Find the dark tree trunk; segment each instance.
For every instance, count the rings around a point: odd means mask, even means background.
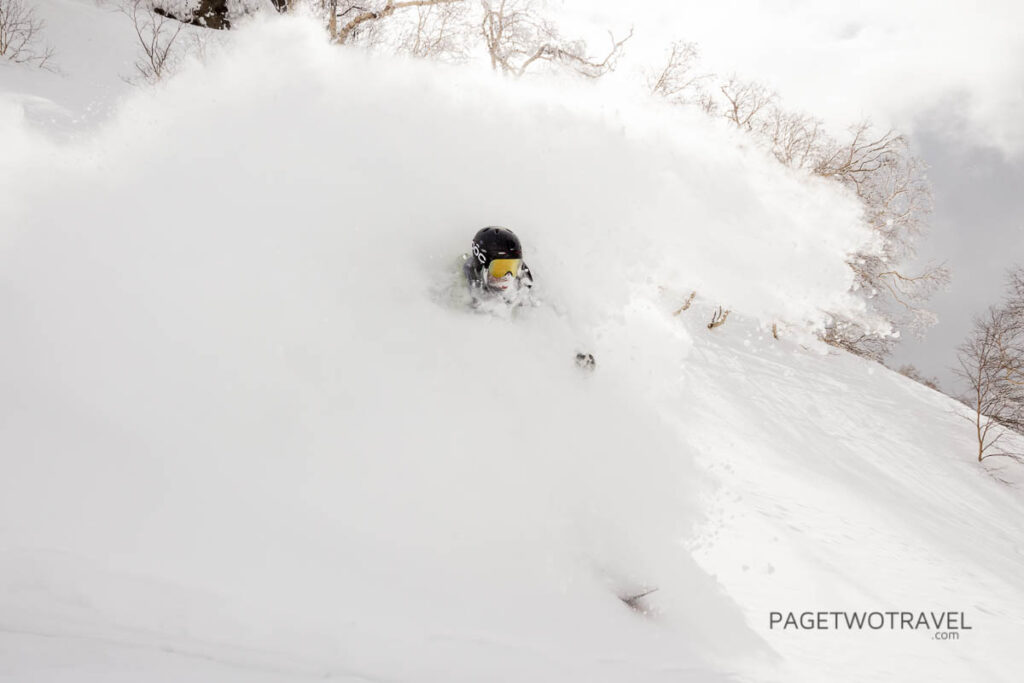
[[[227,5],[227,0],[201,0],[199,8],[196,10],[192,19],[192,23],[214,29],[230,29],[230,23],[227,17],[228,10]]]
[[[180,17],[158,6],[154,8],[154,12],[183,22],[218,30],[225,30],[230,28],[230,22],[228,18],[227,0],[200,0],[200,5],[191,16]],[[279,0],[274,0],[275,4]]]

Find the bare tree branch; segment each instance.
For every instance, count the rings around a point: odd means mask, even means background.
[[[128,0],[120,9],[131,21],[141,50],[141,55],[134,64],[138,77],[151,84],[155,84],[171,73],[176,65],[179,57],[176,46],[177,41],[185,24],[154,7],[149,0]]]
[[[384,5],[374,9],[360,7],[354,3],[348,3],[340,15],[353,14],[339,29],[337,25],[337,0],[331,0],[331,6],[329,30],[333,41],[339,44],[345,44],[355,32],[363,25],[390,16],[399,10],[407,8],[432,6],[459,3],[465,0],[402,0],[397,2],[393,0],[387,0]]]
[[[673,313],[674,316],[678,316],[683,312],[689,309],[693,302],[697,293],[694,289],[683,304],[677,309]]]
[[[523,76],[530,67],[539,62],[557,63],[567,67],[586,77],[597,78],[613,70],[625,44],[633,35],[632,28],[624,38],[618,40],[609,31],[610,43],[609,50],[602,59],[588,55],[586,42],[579,40],[568,40],[562,37],[554,25],[539,16],[532,0],[481,0],[483,15],[480,27],[491,61],[492,68],[517,77]]]
[[[711,74],[695,74],[698,52],[696,44],[682,41],[671,43],[666,61],[659,69],[648,73],[647,84],[652,94],[678,104],[700,103],[706,96],[702,83],[711,78]]]
[[[708,323],[707,328],[712,329],[719,327],[725,323],[731,310],[724,310],[719,305],[713,314],[712,320]]]
[[[0,0],[0,57],[4,57],[14,63],[31,64],[41,68],[48,68],[54,53],[53,47],[38,44],[45,23],[36,16],[34,8],[30,7],[22,0]]]
[[[914,365],[906,364],[899,367],[897,371],[902,375],[927,387],[937,391],[942,391],[939,387],[938,380],[934,378],[925,377]]]
[[[733,75],[724,83],[720,85],[719,89],[726,102],[724,116],[738,128],[749,131],[754,131],[757,127],[757,118],[767,107],[775,102],[777,98],[776,94],[759,84],[747,81],[742,81]]]
[[[468,37],[471,31],[467,18],[469,6],[468,2],[452,2],[436,5],[417,6],[415,14],[416,18],[415,26],[404,34],[399,42],[398,50],[417,58],[434,59],[446,58],[455,61],[461,61],[466,58],[468,51]]]

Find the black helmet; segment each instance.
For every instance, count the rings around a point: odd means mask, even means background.
[[[479,230],[473,238],[472,247],[472,257],[476,259],[479,267],[487,266],[492,261],[498,259],[522,259],[522,249],[520,241],[514,233],[506,228],[491,226]]]

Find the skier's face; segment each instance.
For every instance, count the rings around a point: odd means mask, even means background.
[[[488,286],[493,289],[503,291],[508,290],[513,284],[516,278],[510,273],[505,273],[507,274],[500,278],[494,278],[489,273],[487,278]]]
[[[512,287],[518,274],[520,266],[520,259],[495,259],[487,266],[487,282],[489,287],[495,290],[505,291]]]

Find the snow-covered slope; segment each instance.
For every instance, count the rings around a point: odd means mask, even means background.
[[[505,83],[478,72],[377,58],[328,47],[310,21],[259,20],[160,89],[130,92],[100,129],[57,136],[15,96],[0,97],[0,316],[0,676],[13,681],[290,681],[312,679],[422,681],[1015,680],[1024,598],[1020,495],[971,462],[971,432],[954,402],[875,365],[823,349],[809,340],[825,309],[857,313],[842,255],[865,238],[854,203],[832,187],[783,172],[706,119],[622,102],[591,86]],[[544,305],[503,317],[471,313],[463,305],[457,258],[478,226],[508,224],[523,237]],[[972,627],[958,642],[935,642],[926,631],[784,632],[767,628],[770,611],[962,610]],[[597,372],[581,374],[571,357],[584,348],[597,354]],[[717,303],[733,309],[725,326],[705,328]],[[700,296],[689,310],[673,315],[694,288]],[[621,601],[656,587],[633,610]]]

